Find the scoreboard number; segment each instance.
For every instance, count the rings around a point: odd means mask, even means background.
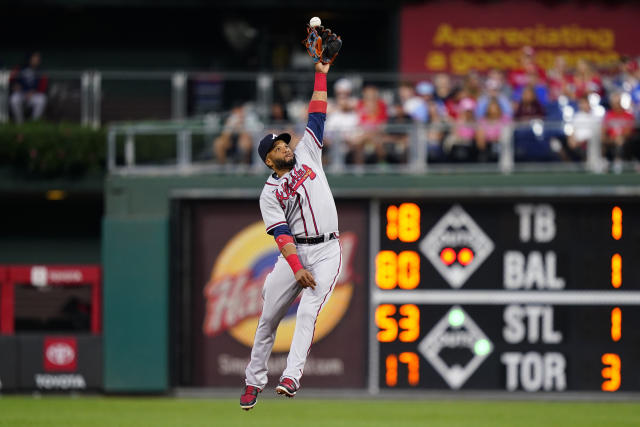
[[[403,203],[398,206],[394,205],[390,205],[387,209],[386,217],[387,219],[386,233],[389,240],[394,240],[398,239],[403,242],[415,242],[420,236],[420,209],[416,203]]]
[[[612,353],[607,353],[602,356],[602,362],[606,367],[602,369],[602,377],[606,379],[602,384],[602,390],[610,392],[616,391],[619,389],[621,381],[621,361],[619,355]]]
[[[376,324],[380,330],[377,335],[378,342],[392,342],[398,339],[402,342],[413,342],[420,336],[420,312],[417,306],[413,304],[407,304],[400,306],[399,310],[396,310],[396,306],[391,304],[382,304],[377,307],[375,315]],[[400,316],[398,321],[394,316],[397,311]]]
[[[420,379],[419,358],[417,354],[413,352],[403,352],[398,355],[391,354],[386,357],[386,368],[385,381],[387,386],[394,387],[398,385],[398,362],[406,365],[407,375],[407,380],[410,386],[414,386],[418,385]]]
[[[417,287],[420,282],[420,258],[416,251],[403,251],[398,254],[389,250],[385,250],[378,253],[375,260],[376,268],[376,283],[379,288],[384,289],[393,289],[398,286],[402,289],[413,289]]]

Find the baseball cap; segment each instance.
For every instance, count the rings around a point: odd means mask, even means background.
[[[334,87],[334,91],[337,92],[352,92],[353,86],[352,82],[346,78],[341,78],[335,82]]]
[[[268,134],[263,137],[259,144],[258,148],[258,152],[263,162],[266,162],[266,157],[269,152],[273,147],[274,143],[279,140],[283,140],[288,145],[291,140],[291,135],[288,133],[283,133],[278,135],[274,134]]]

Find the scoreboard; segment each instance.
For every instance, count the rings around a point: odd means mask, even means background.
[[[590,197],[505,197],[457,199],[389,199],[373,201],[371,205],[369,373],[370,389],[487,389],[511,391],[640,391],[640,261],[640,199],[613,197]]]

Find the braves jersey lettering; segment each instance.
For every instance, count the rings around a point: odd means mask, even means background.
[[[324,113],[311,113],[307,129],[295,149],[296,161],[292,170],[278,179],[271,174],[266,182],[260,197],[260,204],[262,216],[268,233],[272,233],[274,228],[287,223],[294,236],[306,236],[319,235],[338,231],[338,221],[335,203],[322,166],[321,154],[322,144],[316,135],[322,135],[322,130],[324,123]]]
[[[291,172],[291,181],[287,180],[281,184],[282,191],[276,189],[275,192],[276,197],[283,209],[285,208],[284,201],[297,194],[296,191],[300,185],[302,185],[307,178],[315,179],[316,175],[311,168],[304,164],[303,164],[300,170],[295,168]]]

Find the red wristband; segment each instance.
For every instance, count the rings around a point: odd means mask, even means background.
[[[327,110],[327,101],[313,100],[309,102],[309,106],[308,113],[314,113],[318,112],[326,114]]]
[[[299,270],[303,268],[302,264],[300,262],[299,258],[297,254],[291,254],[286,257],[286,259],[290,266],[294,274],[298,272]]]
[[[327,74],[325,73],[316,72],[315,75],[314,91],[322,91],[326,92],[327,90]]]

